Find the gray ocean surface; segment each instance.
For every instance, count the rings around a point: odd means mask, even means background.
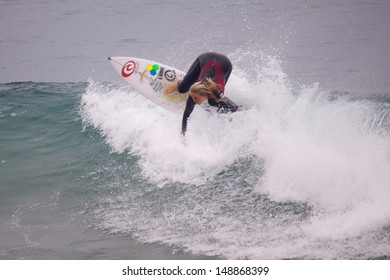
[[[0,0],[0,259],[370,259],[390,259],[390,2],[386,0],[304,1],[203,1],[72,1],[52,1]],[[248,109],[231,115],[215,116],[197,108],[191,117],[186,139],[180,137],[181,116],[170,113],[148,101],[123,82],[107,60],[107,56],[136,56],[158,61],[186,71],[196,56],[205,51],[225,53],[232,61],[234,69],[226,88],[226,95]]]

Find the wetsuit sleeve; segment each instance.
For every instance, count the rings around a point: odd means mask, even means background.
[[[186,103],[186,107],[184,113],[183,112],[182,127],[182,132],[186,132],[187,128],[187,123],[188,119],[192,112],[194,108],[196,103],[193,100],[191,96],[189,96]]]
[[[188,91],[192,85],[193,84],[196,82],[199,77],[201,70],[199,57],[193,63],[189,69],[187,73],[181,81],[179,81],[178,90],[181,93],[189,92]]]

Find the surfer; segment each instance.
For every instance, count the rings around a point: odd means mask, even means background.
[[[184,136],[187,129],[187,122],[196,104],[200,105],[206,100],[208,100],[209,105],[216,107],[219,113],[227,113],[237,111],[239,107],[229,98],[223,96],[225,87],[232,70],[232,65],[229,59],[224,55],[213,52],[208,52],[202,54],[196,58],[187,73],[181,81],[176,81],[168,85],[166,89],[166,93],[171,93],[177,90],[180,93],[184,93],[189,91],[189,96],[186,102],[186,106],[183,114],[182,125],[182,135]]]

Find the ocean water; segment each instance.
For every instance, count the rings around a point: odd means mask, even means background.
[[[0,0],[0,202],[0,259],[365,259],[390,259],[390,66],[389,2],[383,1],[211,1],[89,1],[85,3],[74,1],[8,1]],[[105,57],[123,55],[149,58],[186,70],[196,55],[209,50],[225,53],[231,58],[234,69],[226,89],[226,95],[247,109],[228,115],[211,115],[200,108],[194,110],[185,139],[180,136],[181,116],[168,112],[145,99],[119,79]]]

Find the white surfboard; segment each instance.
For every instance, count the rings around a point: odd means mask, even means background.
[[[144,59],[132,57],[110,57],[108,58],[118,73],[125,81],[128,84],[145,97],[162,107],[174,113],[183,113],[188,94],[182,94],[177,92],[166,94],[165,91],[166,86],[172,82],[182,79],[184,77],[185,73],[170,66],[160,63]]]

